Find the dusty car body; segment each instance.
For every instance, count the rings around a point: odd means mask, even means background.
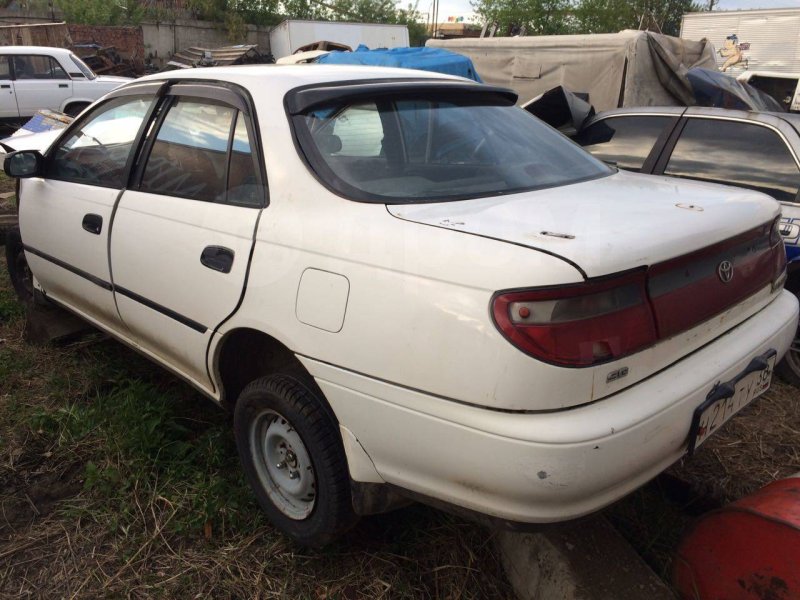
[[[6,157],[6,172],[22,178],[19,253],[29,264],[36,296],[62,305],[185,379],[208,397],[234,411],[234,431],[247,478],[272,522],[304,544],[324,544],[351,525],[356,515],[386,509],[393,494],[440,504],[499,520],[532,524],[584,516],[622,497],[698,446],[715,430],[768,387],[773,366],[788,349],[797,326],[797,299],[783,289],[785,255],[778,230],[779,204],[752,191],[617,172],[520,109],[511,91],[417,70],[321,66],[214,68],[149,76],[112,93],[77,119],[43,154],[25,150]]]

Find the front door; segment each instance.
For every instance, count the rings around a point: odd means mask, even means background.
[[[119,327],[119,318],[114,301],[108,252],[109,236],[114,206],[124,188],[130,168],[132,151],[153,103],[152,95],[116,97],[97,107],[72,127],[48,154],[45,163],[45,177],[22,180],[19,222],[27,260],[38,283],[48,296],[101,325],[113,328]]]
[[[65,71],[53,57],[42,55],[13,55],[12,60],[12,71],[14,78],[13,88],[16,96],[20,116],[25,117],[33,116],[40,109],[60,110],[64,101],[72,97],[72,81]]]
[[[115,292],[120,314],[137,343],[202,388],[214,393],[205,357],[212,333],[236,308],[243,292],[255,230],[264,197],[263,179],[252,143],[253,137],[246,104],[227,88],[203,97],[201,87],[178,83],[170,89],[167,106],[157,123],[130,191],[124,192],[116,212],[110,248]]]

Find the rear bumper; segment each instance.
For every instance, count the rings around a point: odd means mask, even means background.
[[[521,522],[547,522],[565,520],[591,513],[616,500],[653,478],[685,454],[692,415],[716,382],[731,379],[745,368],[752,358],[773,348],[781,358],[788,348],[797,328],[798,302],[792,294],[784,291],[763,310],[706,346],[659,373],[608,398],[573,409],[533,414],[500,412],[462,404],[383,382],[301,357],[318,382],[341,423],[354,434],[383,480],[417,493],[498,518]]]

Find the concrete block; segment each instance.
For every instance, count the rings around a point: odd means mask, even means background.
[[[27,306],[26,316],[25,337],[27,342],[40,345],[65,343],[90,332],[96,331],[87,322],[64,310],[55,306],[41,306],[34,304]]]
[[[504,531],[498,534],[497,541],[505,571],[514,590],[520,600],[643,600],[675,600],[675,596],[661,579],[657,577],[641,558],[608,521],[599,515],[573,522],[543,526],[540,532],[530,533]]]

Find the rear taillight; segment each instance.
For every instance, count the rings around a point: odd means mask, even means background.
[[[770,245],[774,246],[782,242],[783,238],[781,232],[781,221],[779,216],[773,221],[770,233]]]
[[[493,317],[498,328],[512,344],[536,358],[555,364],[567,366],[587,366],[620,358],[655,343],[657,338],[654,320],[646,295],[646,270],[640,270],[624,275],[558,288],[515,291],[496,294],[492,303]]]

